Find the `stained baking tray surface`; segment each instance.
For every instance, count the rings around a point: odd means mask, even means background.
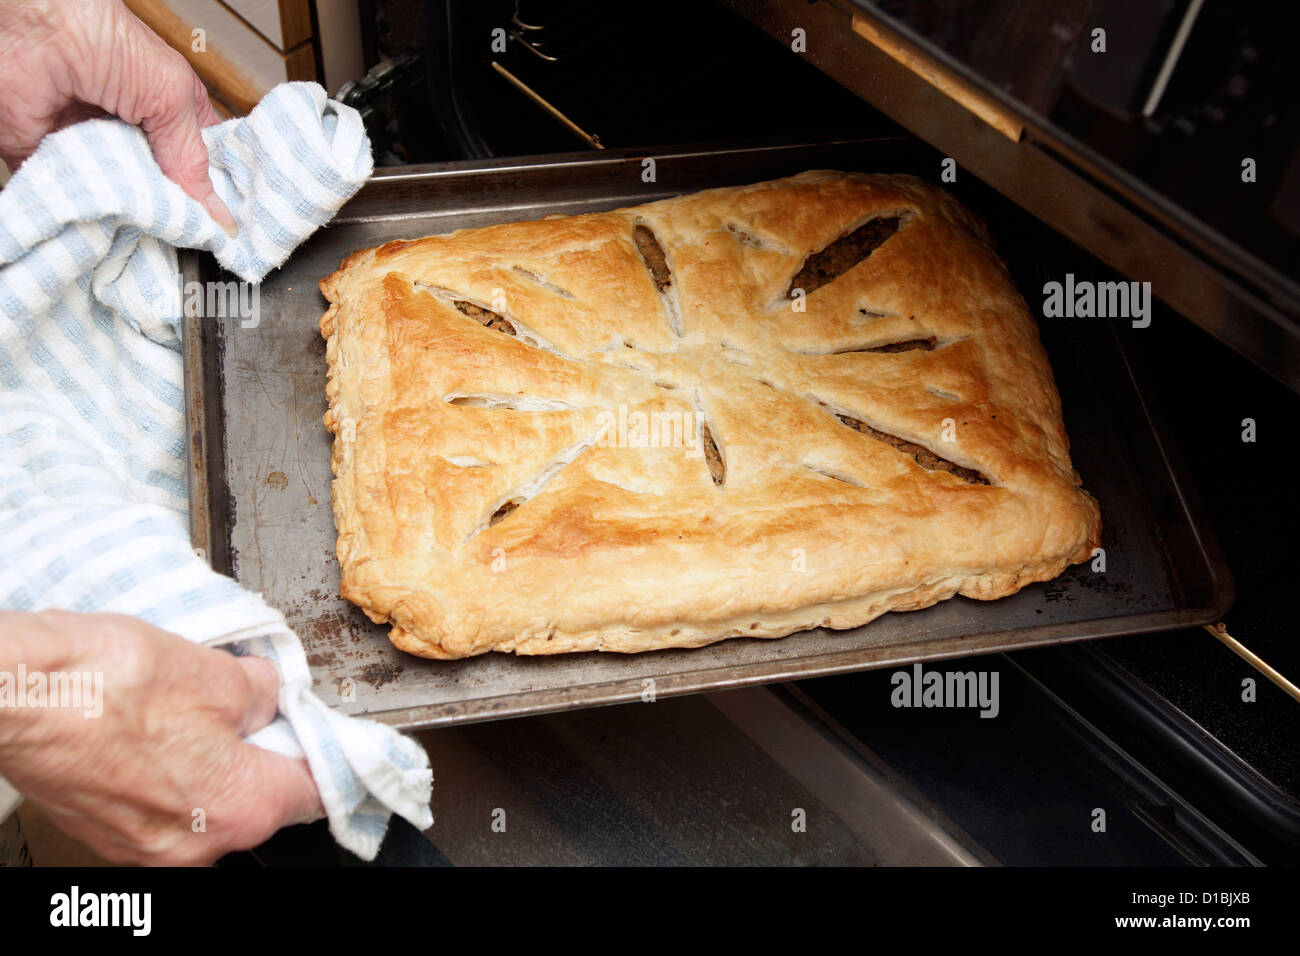
[[[757,181],[817,167],[934,176],[940,159],[914,140],[892,139],[829,144],[645,153],[617,152],[414,168],[378,173],[329,226],[318,232],[261,286],[257,327],[237,317],[195,317],[185,329],[194,537],[213,562],[282,610],[305,644],[319,695],[341,709],[405,727],[430,726],[656,697],[1203,623],[1217,619],[1231,599],[1231,582],[1111,326],[1100,322],[1049,323],[1042,330],[1063,399],[1075,465],[1102,507],[1106,572],[1076,565],[1059,578],[992,603],[956,598],[923,611],[891,614],[851,631],[812,630],[778,640],[734,639],[700,649],[622,655],[594,653],[533,658],[494,654],[453,662],[425,661],[393,649],[385,631],[340,597],[330,493],[330,437],[322,425],[326,363],[317,324],[326,304],[316,285],[351,251],[391,240],[558,213],[573,214],[637,204],[701,188]],[[1045,276],[1086,272],[1086,262],[1052,260],[1053,239],[1037,224],[973,182],[956,194],[986,217],[1031,308]],[[184,265],[197,279],[222,280],[215,261],[194,255]]]

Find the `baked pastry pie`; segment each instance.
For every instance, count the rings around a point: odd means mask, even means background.
[[[331,305],[320,322],[329,364],[327,427],[334,433],[333,492],[343,596],[391,627],[395,646],[426,658],[457,658],[495,650],[534,654],[695,647],[733,636],[778,637],[806,628],[859,626],[887,611],[920,609],[958,594],[990,600],[1055,576],[1099,545],[1099,511],[1071,465],[1058,396],[1035,325],[979,222],[942,191],[911,177],[817,171],[757,185],[711,190],[611,212],[495,225],[357,251],[320,285]]]

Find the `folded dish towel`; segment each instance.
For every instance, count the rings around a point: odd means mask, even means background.
[[[389,728],[332,711],[314,696],[303,648],[278,612],[202,562],[188,541],[180,324],[182,300],[175,246],[204,249],[243,280],[258,282],[340,207],[368,177],[373,166],[363,125],[356,111],[331,101],[315,83],[277,86],[247,117],[205,129],[214,186],[240,226],[233,240],[199,205],[162,174],[141,132],[117,120],[91,120],[50,135],[0,193],[0,607],[23,610],[113,611],[132,614],[193,641],[269,656],[281,671],[280,718],[249,740],[284,754],[306,756],[338,842],[365,859],[374,858],[393,811],[420,828],[431,826],[429,763],[421,746]],[[5,783],[0,779],[0,819],[13,807],[4,805]]]

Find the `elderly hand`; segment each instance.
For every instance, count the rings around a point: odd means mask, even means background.
[[[110,614],[0,612],[0,680],[17,677],[24,667],[29,687],[12,689],[31,698],[31,675],[101,675],[102,700],[83,697],[74,707],[40,705],[32,698],[19,707],[12,696],[0,695],[0,772],[58,826],[110,860],[162,865],[209,863],[231,851],[257,846],[282,826],[319,819],[325,814],[307,764],[250,745],[241,738],[269,724],[276,714],[279,677],[270,661],[198,646],[134,618]]]
[[[208,154],[199,129],[219,122],[201,82],[182,55],[171,48],[116,0],[0,0],[0,157],[14,170],[32,153],[46,134],[92,116],[111,114],[143,129],[163,173],[199,202],[230,236],[235,234],[234,219],[214,191],[208,175]]]

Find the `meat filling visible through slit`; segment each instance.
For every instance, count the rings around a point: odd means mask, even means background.
[[[658,292],[663,293],[671,286],[671,274],[666,261],[666,255],[652,231],[644,225],[636,225],[633,231],[634,241],[650,273]]]
[[[725,467],[719,450],[708,426],[701,423],[700,431],[704,454],[714,485],[722,486],[725,480]]]
[[[489,526],[494,526],[518,508],[521,502],[512,500],[504,503],[493,513],[489,520]]]
[[[914,350],[922,350],[931,351],[937,347],[937,337],[928,337],[930,338],[907,340],[870,347],[837,349],[827,354],[874,353],[897,353]]]
[[[793,290],[797,288],[808,294],[829,283],[865,259],[896,232],[900,224],[900,217],[873,218],[851,233],[808,257],[792,282],[786,297],[792,297]]]
[[[928,449],[899,437],[875,429],[863,422],[844,415],[835,416],[844,424],[868,436],[885,443],[910,456],[922,467],[928,470],[948,472],[970,484],[990,485],[989,480],[977,471],[956,464],[935,454]]]
[[[892,343],[862,350],[879,353],[895,353],[913,350],[932,350],[936,347],[937,341],[933,336],[929,338],[909,340]]]
[[[517,333],[511,323],[501,315],[464,300],[455,300],[454,305],[458,311],[490,329],[513,335]]]

